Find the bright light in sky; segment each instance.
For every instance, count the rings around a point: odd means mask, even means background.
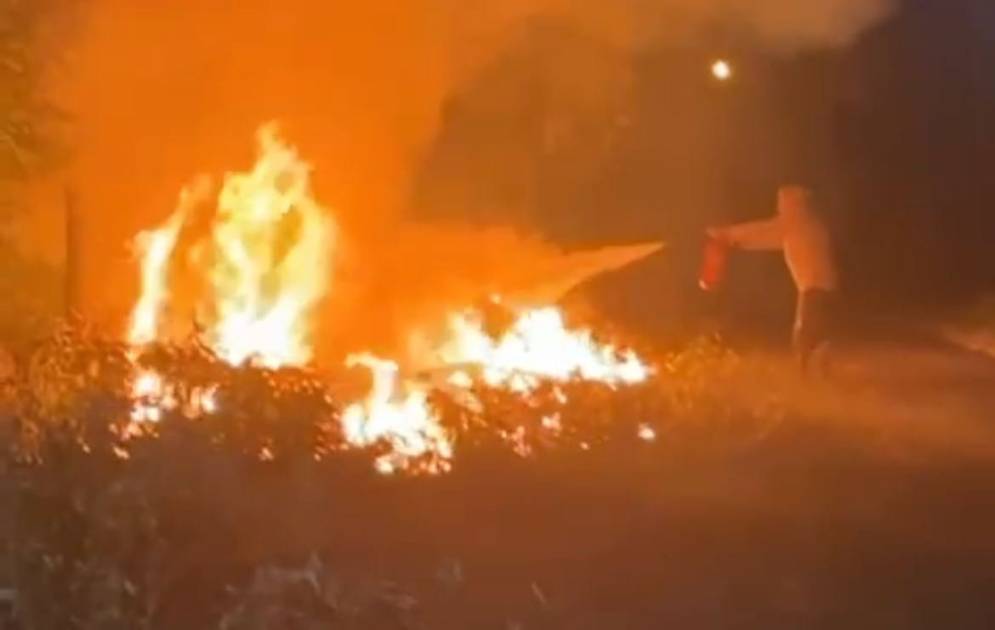
[[[725,60],[718,60],[711,66],[712,73],[715,78],[721,81],[726,81],[732,78],[733,74],[733,67]]]

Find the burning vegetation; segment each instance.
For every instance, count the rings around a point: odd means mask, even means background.
[[[333,214],[315,199],[310,182],[310,166],[269,126],[259,132],[259,159],[249,172],[227,174],[217,191],[206,182],[183,191],[178,209],[159,228],[139,234],[135,245],[141,259],[142,290],[132,313],[125,354],[131,364],[131,433],[144,431],[169,412],[180,411],[186,416],[205,417],[232,403],[220,382],[184,383],[143,360],[158,345],[190,341],[234,370],[245,366],[273,370],[311,367],[318,306],[335,285],[335,252],[340,238]],[[434,395],[443,393],[465,410],[481,409],[480,386],[520,398],[521,404],[538,406],[544,390],[563,406],[569,401],[568,385],[591,382],[611,391],[647,382],[653,370],[635,352],[599,342],[589,330],[571,330],[559,309],[551,305],[506,305],[498,295],[488,298],[485,310],[470,308],[452,312],[431,336],[412,328],[409,355],[394,359],[379,357],[365,348],[349,348],[344,367],[368,370],[372,381],[367,394],[335,401],[342,407],[338,427],[323,427],[342,440],[335,448],[373,448],[381,451],[375,466],[382,473],[405,471],[437,473],[449,470],[458,438],[452,427],[444,426]],[[504,435],[521,452],[524,427],[515,427]],[[547,424],[559,426],[560,411],[546,413]],[[273,450],[264,444],[257,454],[264,459],[273,458]]]
[[[233,526],[210,526],[265,505],[264,514],[296,514],[292,522],[318,528],[292,544],[294,557],[325,546],[319,521],[291,497],[305,484],[330,492],[336,505],[357,507],[383,499],[376,475],[404,473],[397,488],[410,476],[439,475],[440,482],[499,457],[524,458],[557,452],[583,457],[612,448],[648,447],[704,390],[701,378],[681,362],[707,361],[712,378],[735,359],[712,342],[655,362],[669,386],[653,378],[651,363],[635,352],[599,342],[590,331],[570,328],[557,306],[511,306],[496,297],[453,312],[431,332],[412,330],[411,350],[393,360],[356,348],[342,366],[318,367],[312,359],[314,324],[323,287],[334,287],[334,244],[348,235],[335,232],[333,217],[310,196],[306,165],[270,131],[262,133],[260,160],[250,173],[228,175],[213,203],[205,186],[184,192],[179,210],[159,228],[138,236],[143,281],[126,336],[107,335],[81,321],[67,321],[35,351],[29,364],[4,385],[4,409],[9,420],[12,470],[19,480],[15,568],[19,616],[31,628],[93,627],[269,627],[305,621],[313,627],[417,627],[418,599],[392,582],[366,578],[345,582],[316,557],[304,567],[275,563],[274,551],[288,540],[247,541],[256,536],[251,518]],[[367,386],[352,384],[353,371],[368,372]],[[315,255],[317,264],[299,264],[303,254]],[[458,564],[445,575],[460,575]]]
[[[491,479],[496,471],[480,472],[497,463],[504,474],[516,474],[513,462],[545,453],[541,461],[614,460],[619,453],[658,448],[657,435],[672,431],[689,414],[704,413],[710,386],[737,361],[717,344],[704,343],[658,361],[667,380],[626,385],[574,376],[534,375],[514,387],[497,376],[473,376],[467,367],[441,375],[402,376],[396,363],[358,354],[352,361],[373,372],[373,390],[355,403],[315,369],[287,365],[275,368],[250,360],[238,365],[215,353],[199,338],[135,346],[76,321],[66,323],[36,351],[29,366],[6,384],[4,404],[12,419],[12,472],[19,480],[16,572],[20,614],[30,628],[90,627],[102,619],[114,628],[256,627],[265,620],[306,619],[316,627],[417,627],[418,598],[391,581],[332,572],[326,559],[296,564],[311,551],[330,548],[323,518],[335,513],[335,528],[366,527],[383,520],[381,501],[396,494],[418,502],[424,488],[458,488],[471,479]],[[384,485],[370,466],[371,455],[379,472],[451,473],[429,481],[403,477]],[[373,518],[343,516],[345,511],[369,509]],[[352,543],[342,539],[330,547],[345,550]],[[445,575],[460,581],[458,564]],[[324,499],[304,500],[301,491]]]
[[[65,217],[64,242],[46,227],[31,237],[52,258],[52,275],[6,252],[8,316],[0,336],[0,500],[0,629],[63,630],[441,628],[588,628],[750,625],[769,627],[939,625],[988,628],[992,571],[984,567],[994,515],[983,509],[995,446],[988,420],[995,383],[987,358],[906,338],[907,317],[894,321],[894,348],[861,348],[825,381],[802,381],[782,355],[753,345],[744,361],[711,335],[661,350],[664,316],[709,330],[727,329],[727,298],[704,297],[688,283],[703,232],[709,235],[700,288],[718,290],[732,249],[749,243],[713,221],[758,203],[768,184],[826,176],[825,199],[854,202],[838,221],[873,249],[900,262],[859,290],[869,291],[896,271],[914,279],[888,222],[917,215],[916,203],[972,207],[957,155],[977,156],[979,124],[946,125],[942,144],[922,121],[951,121],[946,103],[918,107],[940,74],[955,95],[983,94],[972,64],[985,50],[944,29],[980,21],[982,0],[948,16],[895,0],[680,0],[586,3],[567,0],[509,0],[486,7],[455,0],[370,3],[244,0],[240,3],[0,0],[0,74],[10,96],[1,106],[0,194],[30,175],[57,187]],[[673,242],[665,278],[620,277],[604,286],[620,321],[634,315],[653,325],[653,344],[631,341],[562,299],[579,283],[658,253],[660,242],[566,253],[559,246],[659,236]],[[837,290],[835,275],[798,273],[793,231],[811,196],[776,229],[801,296],[796,330],[830,342],[816,298]],[[993,355],[992,307],[987,303],[942,330],[957,345]],[[255,162],[241,156],[257,123],[275,115],[288,122],[292,145],[273,124],[258,130]],[[893,13],[899,19],[872,34],[854,55],[832,55]],[[887,205],[902,209],[867,224],[848,220]],[[184,187],[170,213],[178,181],[194,172],[212,173]],[[936,153],[953,166],[922,179]],[[106,280],[123,265],[139,286]],[[57,256],[64,251],[67,280],[58,296]],[[955,58],[954,74],[922,61]],[[651,307],[634,294],[659,287]]]

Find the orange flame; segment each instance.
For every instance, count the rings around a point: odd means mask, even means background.
[[[573,331],[567,328],[561,313],[555,306],[524,311],[501,337],[496,339],[486,333],[479,314],[471,311],[454,315],[450,321],[451,338],[442,348],[439,354],[444,363],[452,365],[468,364],[480,367],[483,380],[489,385],[504,387],[522,393],[532,392],[544,380],[563,382],[573,378],[604,383],[613,386],[644,382],[649,376],[649,370],[632,351],[619,352],[614,346],[596,343],[589,330]]]
[[[142,257],[142,293],[132,313],[129,341],[140,346],[156,340],[162,310],[169,296],[168,285],[168,270],[169,262],[185,219],[185,213],[181,207],[158,229],[140,233],[136,238],[136,250]]]
[[[574,378],[605,383],[613,387],[644,382],[652,372],[632,351],[620,352],[612,346],[597,344],[589,331],[572,331],[567,328],[558,309],[550,307],[523,311],[506,333],[495,339],[486,332],[479,314],[470,311],[453,315],[450,322],[449,337],[435,354],[445,367],[453,369],[445,381],[447,386],[464,391],[470,396],[475,374],[490,387],[502,387],[527,397],[545,381],[564,382]],[[365,402],[349,406],[342,418],[345,437],[354,446],[365,447],[377,443],[386,443],[392,450],[377,460],[377,467],[383,474],[413,468],[422,472],[442,472],[448,469],[454,448],[452,439],[440,424],[437,413],[431,408],[426,384],[401,380],[398,364],[368,355],[360,355],[349,358],[349,366],[364,366],[373,373],[373,390]],[[526,456],[532,451],[524,441],[524,427],[505,436],[517,453]],[[562,430],[562,419],[559,413],[543,418],[543,427],[556,434]],[[561,390],[557,390],[559,403],[564,404],[568,401]],[[429,461],[428,466],[417,466],[419,461]]]
[[[227,175],[217,198],[210,235],[185,251],[177,251],[176,243],[199,196],[185,191],[179,208],[161,228],[139,235],[137,248],[142,255],[142,293],[133,312],[129,340],[138,346],[165,337],[163,313],[169,305],[169,269],[183,255],[210,288],[197,301],[196,315],[205,329],[204,340],[222,359],[237,365],[253,359],[269,367],[306,364],[311,358],[311,314],[329,287],[334,231],[329,213],[312,198],[309,165],[300,159],[296,150],[280,141],[272,125],[259,131],[259,157],[252,171]]]
[[[188,250],[177,246],[196,207],[209,196],[207,186],[184,189],[176,212],[159,228],[141,233],[136,240],[136,251],[141,255],[141,294],[131,315],[128,341],[136,348],[167,338],[172,300],[170,271],[181,263],[190,264],[208,290],[197,298],[195,315],[204,328],[203,341],[221,358],[236,366],[252,359],[268,367],[306,364],[311,358],[311,314],[329,286],[334,229],[328,213],[312,198],[309,167],[292,148],[280,141],[272,125],[259,131],[259,157],[252,171],[227,175],[217,197],[209,237],[194,243]],[[132,420],[137,423],[156,423],[165,411],[178,408],[171,385],[154,372],[139,370],[132,382]],[[197,392],[185,413],[197,415],[216,412],[217,404],[212,390]]]
[[[138,235],[138,250],[142,255],[142,292],[132,315],[129,339],[135,348],[167,337],[167,331],[177,324],[169,320],[183,309],[173,308],[173,270],[195,273],[201,291],[192,299],[205,343],[224,361],[236,366],[251,361],[270,367],[307,364],[312,358],[312,313],[330,286],[335,229],[330,214],[312,197],[309,165],[301,160],[296,150],[280,141],[272,126],[259,131],[259,158],[251,171],[226,175],[211,212],[208,233],[195,240],[191,218],[208,197],[206,188],[184,190],[178,209],[161,228]],[[601,382],[614,387],[646,381],[651,371],[634,353],[596,342],[590,332],[569,330],[559,309],[548,307],[511,312],[510,324],[503,333],[489,333],[480,312],[468,311],[451,314],[443,337],[431,345],[426,357],[448,374],[445,386],[463,393],[466,404],[479,404],[471,390],[479,382],[529,396],[544,382],[564,382],[575,379]],[[385,474],[408,470],[440,474],[450,469],[455,439],[442,425],[429,400],[430,384],[403,378],[399,364],[367,354],[355,354],[347,360],[348,367],[364,367],[372,373],[372,387],[365,399],[345,407],[341,422],[347,443],[357,448],[384,447],[385,451],[376,461],[377,470]],[[135,367],[133,422],[156,423],[167,409],[193,415],[214,414],[218,405],[213,388],[201,391],[181,409],[173,385],[154,372]],[[524,426],[506,436],[520,454],[528,454]],[[542,425],[553,434],[562,430],[562,417],[554,413],[545,418]],[[566,404],[566,396],[558,389],[558,402]]]
[[[353,446],[364,447],[383,442],[390,444],[391,452],[378,458],[376,464],[379,471],[386,474],[407,468],[413,460],[428,457],[427,472],[443,472],[448,469],[453,449],[451,440],[439,423],[436,413],[429,407],[427,390],[412,384],[400,382],[398,364],[367,354],[350,356],[347,361],[349,367],[364,366],[372,372],[373,388],[365,401],[348,406],[341,419],[346,438]]]
[[[278,140],[273,127],[262,129],[259,138],[261,156],[252,172],[228,176],[219,196],[216,220],[213,231],[213,263],[208,272],[213,298],[213,324],[209,326],[208,343],[228,362],[240,364],[253,357],[270,367],[305,364],[312,358],[310,315],[329,287],[333,230],[329,215],[313,198],[310,185],[310,166],[301,160],[296,151]]]

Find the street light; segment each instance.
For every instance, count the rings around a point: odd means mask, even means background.
[[[714,62],[711,67],[711,72],[716,79],[723,82],[730,80],[733,76],[733,69],[728,61],[720,59]]]

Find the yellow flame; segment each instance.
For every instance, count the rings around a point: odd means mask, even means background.
[[[527,397],[544,382],[563,382],[576,378],[617,386],[642,382],[649,378],[650,370],[632,351],[619,352],[613,346],[597,344],[589,331],[572,331],[567,328],[558,308],[524,310],[504,334],[496,338],[487,333],[478,313],[471,310],[451,316],[448,338],[436,354],[443,364],[453,369],[445,383],[450,387],[469,392],[475,383],[472,373],[489,386],[503,387]],[[414,462],[424,462],[418,470],[439,473],[448,469],[454,446],[452,438],[440,424],[437,412],[430,406],[427,384],[403,380],[397,363],[366,354],[349,357],[348,365],[365,367],[372,372],[373,388],[366,401],[348,406],[342,419],[345,438],[354,446],[365,447],[380,443],[387,444],[391,450],[377,460],[377,470],[386,474],[410,468]],[[524,457],[532,453],[525,426],[502,434],[515,452]],[[542,427],[555,435],[563,430],[561,414],[555,412],[541,418]],[[567,402],[566,394],[557,386],[553,398],[561,405]]]
[[[444,363],[455,365],[469,364],[480,367],[483,380],[489,385],[506,387],[512,390],[525,393],[532,391],[544,380],[563,382],[575,378],[616,386],[644,382],[649,376],[649,368],[631,351],[620,352],[613,346],[600,344],[593,340],[590,330],[573,331],[567,328],[561,313],[555,306],[524,311],[509,329],[496,339],[486,333],[480,316],[472,311],[454,315],[450,321],[451,338],[439,352]]]
[[[191,266],[208,290],[195,298],[196,315],[203,328],[204,342],[221,358],[237,366],[251,359],[269,367],[305,364],[311,359],[311,316],[329,286],[334,230],[328,212],[315,201],[311,192],[310,169],[294,149],[279,139],[273,126],[263,127],[258,134],[259,155],[251,172],[227,174],[218,195],[208,236],[193,243],[187,250],[177,246],[194,208],[209,197],[209,189],[203,185],[183,190],[177,210],[160,228],[138,234],[135,251],[141,256],[141,293],[131,315],[128,339],[135,348],[166,338],[172,297],[170,270],[179,261]],[[172,386],[152,371],[138,371],[132,382],[132,420],[139,423],[159,422],[164,411],[178,408]],[[190,415],[210,414],[218,410],[214,391],[209,389],[196,394],[183,411]]]
[[[131,397],[133,401],[131,412],[131,421],[137,424],[154,424],[160,422],[165,412],[178,410],[188,417],[198,417],[217,413],[218,407],[216,387],[196,388],[189,393],[189,398],[182,405],[174,385],[168,382],[159,374],[152,370],[139,369],[133,376],[131,384]]]
[[[208,342],[221,356],[233,364],[240,364],[254,357],[270,367],[304,364],[312,358],[310,314],[329,288],[333,230],[329,214],[313,199],[310,182],[310,166],[301,160],[296,151],[280,141],[272,127],[266,127],[259,134],[260,158],[250,173],[228,175],[220,194],[212,237],[213,264],[208,272],[213,301],[213,322],[209,325]]]
[[[129,339],[131,343],[142,345],[154,341],[157,336],[161,313],[169,295],[168,284],[168,272],[169,262],[185,219],[185,212],[178,210],[160,228],[140,233],[135,240],[136,250],[142,257],[142,290],[141,295],[132,313]]]
[[[142,293],[133,312],[129,340],[138,345],[165,338],[162,313],[169,305],[169,267],[174,257],[184,255],[210,289],[197,300],[197,316],[205,331],[205,342],[222,358],[235,365],[254,359],[269,367],[304,364],[311,359],[311,314],[329,287],[334,230],[329,214],[312,197],[309,165],[300,158],[296,150],[282,142],[271,125],[258,132],[259,157],[252,171],[227,175],[219,192],[209,238],[197,243],[186,253],[175,250],[191,206],[200,198],[186,191],[176,212],[161,228],[139,235],[137,248],[142,255]]]
[[[385,441],[392,450],[378,459],[376,463],[378,471],[387,474],[408,468],[413,461],[427,457],[426,472],[442,472],[448,469],[453,450],[452,442],[429,404],[427,391],[409,383],[402,383],[399,378],[399,366],[394,362],[367,354],[350,356],[346,362],[349,367],[361,366],[370,369],[373,379],[372,390],[365,401],[351,405],[343,413],[342,422],[346,439],[355,446],[366,447]]]
[[[138,250],[142,255],[142,293],[133,312],[129,340],[137,347],[165,337],[170,325],[168,314],[173,296],[170,273],[174,264],[198,275],[203,292],[192,299],[206,344],[222,359],[236,366],[251,360],[270,367],[306,364],[312,357],[312,313],[330,286],[335,230],[329,213],[312,197],[309,167],[293,148],[281,142],[271,126],[260,130],[258,159],[251,171],[226,175],[211,213],[206,237],[183,233],[195,208],[209,197],[201,191],[186,191],[176,212],[162,227],[138,236]],[[540,308],[513,313],[505,333],[488,334],[482,314],[470,310],[450,316],[446,334],[431,355],[451,372],[446,384],[476,400],[472,387],[480,381],[528,396],[544,382],[565,382],[576,378],[618,386],[646,381],[650,371],[634,353],[596,342],[589,331],[568,329],[558,308]],[[346,407],[341,420],[345,438],[353,447],[386,447],[376,462],[377,471],[387,474],[405,470],[439,473],[450,469],[454,447],[453,436],[444,428],[429,399],[429,384],[402,378],[399,364],[366,353],[349,356],[347,366],[368,368],[372,375],[372,387],[365,399]],[[219,407],[216,388],[201,389],[180,405],[175,386],[156,373],[136,368],[133,384],[134,423],[158,422],[166,411],[175,410],[190,416],[214,413]],[[522,456],[531,453],[526,427],[520,426],[505,437]],[[560,413],[550,413],[541,423],[552,434],[563,430]],[[555,401],[566,404],[566,394],[557,387]],[[261,459],[272,458],[272,451],[262,450]]]
[[[543,417],[541,421],[543,428],[555,433],[562,431],[562,419],[560,413],[554,413]]]
[[[651,425],[643,423],[637,429],[637,435],[642,441],[652,442],[657,439],[657,432]]]
[[[157,397],[162,395],[163,382],[160,376],[153,372],[142,372],[135,379],[133,387],[133,393],[139,397]]]

